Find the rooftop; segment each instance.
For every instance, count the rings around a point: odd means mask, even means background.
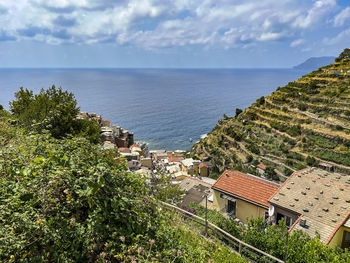
[[[267,169],[267,166],[262,163],[260,163],[256,166],[259,168],[265,170]]]
[[[302,226],[298,223],[294,225],[293,229],[301,229],[306,232],[311,236],[315,236],[316,230],[320,235],[321,241],[328,243],[337,229],[342,225],[350,223],[348,219],[350,210],[350,177],[337,173],[333,173],[317,168],[306,168],[291,175],[269,201],[271,204],[276,205],[297,213],[301,215],[298,221],[302,220],[306,220],[305,226]]]
[[[246,200],[255,203],[264,207],[269,207],[268,199],[276,192],[280,185],[276,183],[269,181],[253,175],[248,175],[238,171],[227,170],[226,169],[213,186],[214,189],[223,191],[233,195],[237,198],[245,199]]]
[[[174,162],[179,162],[184,159],[182,156],[173,156],[168,158],[169,163]]]
[[[181,162],[184,166],[189,167],[187,166],[192,166],[194,161],[192,158],[188,158],[181,161]]]

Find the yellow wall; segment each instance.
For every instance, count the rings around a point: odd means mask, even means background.
[[[224,208],[226,204],[226,200],[220,198],[220,192],[216,191],[217,190],[213,190],[213,205],[214,209],[220,212],[223,212],[220,210],[224,209]]]
[[[152,167],[152,162],[151,158],[143,158],[145,159],[141,159],[141,165],[149,168],[150,170]]]
[[[239,199],[236,199],[236,218],[240,219],[242,222],[246,223],[248,222],[247,218],[249,219],[253,218],[264,217],[264,212],[269,210]],[[215,190],[214,189],[213,207],[218,211],[224,214],[225,214],[225,211],[222,211],[225,207],[227,200],[225,199],[221,199],[220,196],[220,192]]]
[[[341,226],[334,236],[329,244],[329,246],[334,247],[339,246],[337,247],[341,247],[343,239],[344,231],[345,230],[349,231],[350,233],[350,229],[343,226]]]
[[[242,222],[247,223],[248,223],[248,219],[256,218],[260,217],[264,217],[264,212],[268,210],[267,209],[260,207],[242,200],[237,199],[236,206],[237,204],[236,213],[236,217],[240,219]]]
[[[200,170],[200,176],[207,177],[208,177],[208,168],[204,166],[205,167],[201,167]]]
[[[198,164],[194,164],[193,166],[194,174],[197,175],[199,174],[199,165]]]

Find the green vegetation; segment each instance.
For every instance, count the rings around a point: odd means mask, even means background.
[[[192,147],[192,155],[201,158],[208,157],[217,171],[222,172],[228,167],[235,167],[241,170],[250,169],[252,160],[265,160],[268,167],[280,174],[289,175],[292,170],[296,170],[311,165],[317,166],[321,162],[327,162],[340,172],[350,172],[350,107],[350,49],[345,49],[336,60],[336,63],[321,68],[304,76],[297,80],[289,83],[283,87],[279,87],[270,96],[258,98],[252,105],[242,112],[238,111],[235,117],[219,121],[218,124],[208,136]],[[253,170],[249,172],[257,174]]]
[[[10,110],[14,116],[25,129],[38,132],[39,134],[44,129],[49,131],[54,138],[61,138],[71,134],[75,136],[84,136],[94,143],[98,143],[100,141],[99,137],[100,129],[97,123],[91,120],[76,120],[76,117],[79,111],[75,98],[73,94],[53,86],[46,90],[42,89],[39,94],[34,94],[32,90],[24,89],[21,87],[19,91],[15,93],[15,100],[10,103]]]
[[[346,48],[335,60],[336,62],[340,62],[344,60],[345,59],[349,59],[350,57],[350,49],[348,48]]]
[[[262,218],[250,220],[247,227],[234,224],[232,218],[226,218],[216,211],[208,210],[208,221],[212,222],[227,232],[241,239],[245,242],[283,260],[285,256],[286,235],[288,231],[283,221],[279,221],[279,227],[266,225],[266,221]],[[344,254],[339,248],[334,249],[324,245],[320,240],[318,236],[311,238],[304,232],[300,230],[289,233],[288,239],[287,262],[294,263],[310,263],[327,262],[332,263],[349,262],[350,258],[350,253],[348,249]],[[199,205],[191,202],[190,207],[194,213],[201,217],[205,217],[205,209]]]
[[[34,96],[30,91],[21,89],[12,105],[13,115],[0,109],[0,262],[136,262],[213,262],[246,262],[242,258],[218,242],[201,237],[196,228],[190,227],[179,218],[159,208],[157,204],[158,199],[174,202],[179,193],[176,186],[169,187],[167,177],[161,178],[152,189],[146,177],[128,172],[125,162],[118,163],[114,160],[120,156],[115,150],[102,150],[100,146],[90,142],[89,138],[84,137],[84,133],[70,133],[76,124],[73,118],[61,116],[67,123],[71,123],[70,130],[66,130],[55,122],[50,122],[51,111],[55,111],[59,117],[63,112],[77,109],[71,94],[53,88]],[[49,110],[47,114],[39,107],[41,102],[47,102]],[[71,107],[59,106],[65,100],[71,101]],[[40,122],[40,130],[33,124]],[[28,106],[27,110],[20,102]]]

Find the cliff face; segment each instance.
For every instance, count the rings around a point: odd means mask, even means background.
[[[216,126],[208,136],[192,147],[192,155],[198,158],[209,158],[219,172],[229,167],[239,166],[251,169],[258,163],[262,162],[273,169],[281,176],[290,174],[292,170],[297,170],[309,166],[315,166],[320,165],[340,171],[350,171],[350,59],[342,53],[340,61],[321,68],[285,86],[278,89],[266,98],[262,97],[236,117],[219,120]]]

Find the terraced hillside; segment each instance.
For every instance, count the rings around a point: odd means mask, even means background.
[[[269,174],[277,179],[275,173],[281,177],[288,175],[294,170],[301,169],[309,165],[318,166],[327,166],[339,171],[350,173],[350,49],[345,49],[333,64],[321,68],[283,87],[280,87],[268,97],[262,97],[244,111],[231,118],[227,117],[219,121],[211,133],[192,148],[192,155],[197,158],[209,158],[218,172],[231,167],[241,168],[250,172],[255,172],[254,166],[261,162],[267,166]]]

